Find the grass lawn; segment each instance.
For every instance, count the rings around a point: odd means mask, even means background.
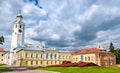
[[[120,73],[120,67],[47,67],[43,68],[37,68],[37,70],[43,70],[54,71],[64,73]]]
[[[11,69],[10,69],[6,67],[5,66],[4,68],[5,64],[0,64],[0,72],[4,72],[11,71]]]
[[[10,71],[12,70],[6,67],[0,67],[0,72],[5,72]]]
[[[5,64],[0,64],[0,66],[5,66]]]

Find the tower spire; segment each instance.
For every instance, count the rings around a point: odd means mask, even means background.
[[[21,12],[21,10],[18,11],[17,19],[19,17],[23,18]]]

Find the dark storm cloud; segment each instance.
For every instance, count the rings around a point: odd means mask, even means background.
[[[100,31],[104,31],[109,30],[115,27],[116,26],[120,25],[120,17],[117,17],[113,19],[108,21],[104,21],[100,24],[96,26],[94,26],[94,24],[89,25],[89,23],[87,26],[83,26],[82,30],[80,31],[76,31],[74,34],[74,35],[76,39],[77,40],[81,40],[83,44],[83,41],[85,43],[93,40],[97,38],[96,34]],[[92,21],[91,20],[91,22],[92,22]]]
[[[25,28],[25,39],[27,43],[33,43],[33,45],[35,45],[39,42],[45,42],[45,45],[48,47],[60,47],[64,48],[69,47],[74,49],[78,49],[80,47],[92,46],[92,45],[96,46],[95,42],[96,43],[98,43],[98,40],[102,40],[101,43],[105,44],[109,44],[109,42],[113,41],[120,40],[119,36],[120,18],[120,7],[119,0],[72,0],[25,0],[19,0],[21,1],[15,0],[1,0],[0,3],[1,3],[0,6],[0,34],[4,33],[8,37],[5,39],[10,41],[9,42],[11,41],[12,30],[13,28],[12,22],[14,22],[19,9],[23,10],[22,11],[22,13],[26,27]],[[10,42],[4,45],[9,45],[10,47]],[[109,39],[104,36],[110,36]],[[43,7],[41,10],[41,6]],[[7,31],[11,31],[10,33]],[[119,43],[119,41],[116,42]]]
[[[66,40],[53,40],[49,38],[31,38],[31,39],[39,42],[43,41],[47,42],[45,43],[47,47],[48,46],[51,47],[49,46],[54,47],[66,47],[71,46],[67,43],[70,43]]]

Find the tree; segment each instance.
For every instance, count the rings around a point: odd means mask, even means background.
[[[118,48],[119,49],[115,49],[112,42],[111,42],[109,47],[109,51],[115,54],[116,58],[116,63],[119,64],[120,64],[120,49]]]
[[[115,51],[114,47],[112,42],[111,42],[109,47],[109,51],[114,53]]]
[[[120,48],[116,49],[114,53],[116,56],[116,63],[119,64],[120,64],[120,49],[118,49]]]
[[[2,35],[0,38],[0,44],[2,44],[3,46],[4,41],[4,37]]]

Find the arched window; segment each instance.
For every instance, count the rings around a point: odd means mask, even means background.
[[[20,24],[20,29],[22,27]]]

